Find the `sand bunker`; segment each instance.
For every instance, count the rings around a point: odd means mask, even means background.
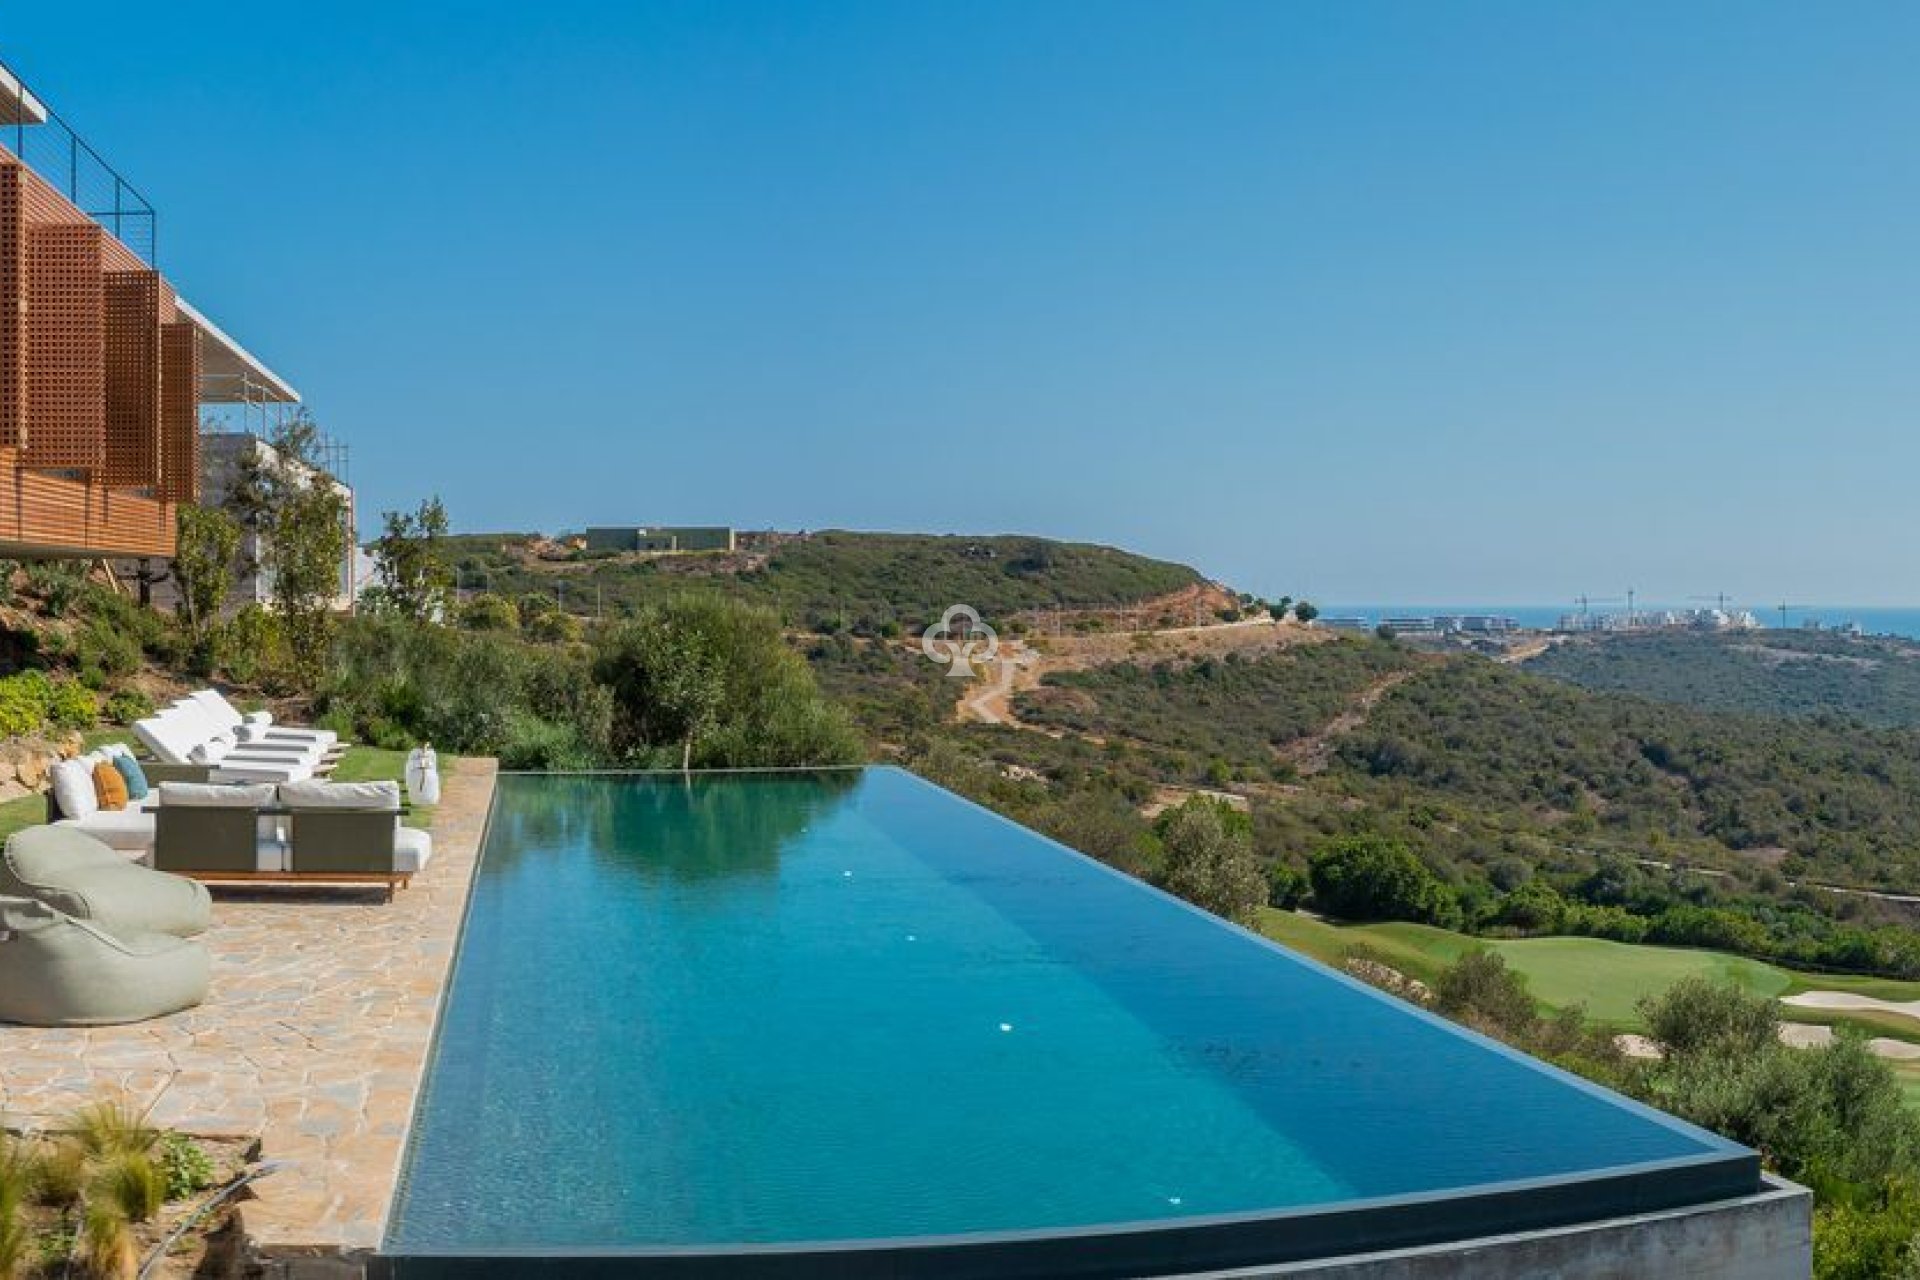
[[[1895,1002],[1858,994],[1829,991],[1811,991],[1783,998],[1782,1003],[1797,1007],[1841,1011],[1873,1011],[1905,1017],[1920,1021],[1920,1001]]]

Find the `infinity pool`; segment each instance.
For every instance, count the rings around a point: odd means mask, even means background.
[[[1087,1274],[1234,1264],[1477,1235],[1749,1194],[1759,1185],[1753,1153],[1480,1039],[1176,901],[897,769],[833,773],[502,777],[384,1249],[393,1274],[439,1274],[496,1260],[595,1258],[602,1268],[798,1274]]]

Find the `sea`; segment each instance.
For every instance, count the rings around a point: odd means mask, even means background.
[[[1563,617],[1579,613],[1578,605],[1372,604],[1325,604],[1318,607],[1325,618],[1360,617],[1375,625],[1384,617],[1412,617],[1486,615],[1510,618],[1525,629],[1553,629]],[[1920,640],[1920,607],[1868,606],[1806,606],[1788,608],[1785,625],[1793,629],[1816,625],[1826,628],[1839,628],[1856,623],[1867,634],[1888,635]],[[1696,601],[1682,605],[1652,601],[1635,603],[1635,613],[1690,610],[1705,607]],[[1749,607],[1763,627],[1778,628],[1783,620],[1779,609]],[[1624,613],[1622,605],[1592,606],[1592,613]],[[1729,606],[1736,611],[1743,606]]]

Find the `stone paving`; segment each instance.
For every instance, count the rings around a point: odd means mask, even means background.
[[[259,1199],[244,1206],[244,1227],[258,1248],[326,1252],[367,1250],[379,1245],[496,778],[493,761],[466,759],[449,772],[433,822],[434,858],[390,904],[377,893],[301,889],[215,894],[214,925],[205,939],[214,960],[210,997],[199,1009],[137,1026],[39,1030],[0,1024],[0,1119],[10,1126],[43,1124],[89,1101],[122,1094],[137,1107],[151,1105],[154,1123],[196,1134],[260,1136],[264,1158],[288,1163],[255,1186]]]

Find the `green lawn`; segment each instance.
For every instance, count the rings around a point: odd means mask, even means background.
[[[1920,983],[1800,973],[1765,962],[1713,951],[1627,944],[1592,938],[1481,939],[1427,926],[1401,923],[1337,926],[1305,915],[1268,909],[1261,916],[1262,931],[1281,943],[1336,966],[1356,944],[1371,948],[1384,962],[1430,984],[1439,971],[1467,950],[1483,946],[1501,953],[1543,1005],[1555,1009],[1581,1002],[1594,1020],[1628,1031],[1643,1027],[1636,1008],[1640,998],[1663,991],[1687,975],[1729,980],[1756,994],[1777,997],[1808,990],[1841,990],[1896,1000],[1920,1000]],[[1793,1020],[1820,1023],[1857,1022],[1877,1034],[1920,1040],[1920,1026],[1898,1016],[1837,1015],[1809,1010],[1791,1010]]]

